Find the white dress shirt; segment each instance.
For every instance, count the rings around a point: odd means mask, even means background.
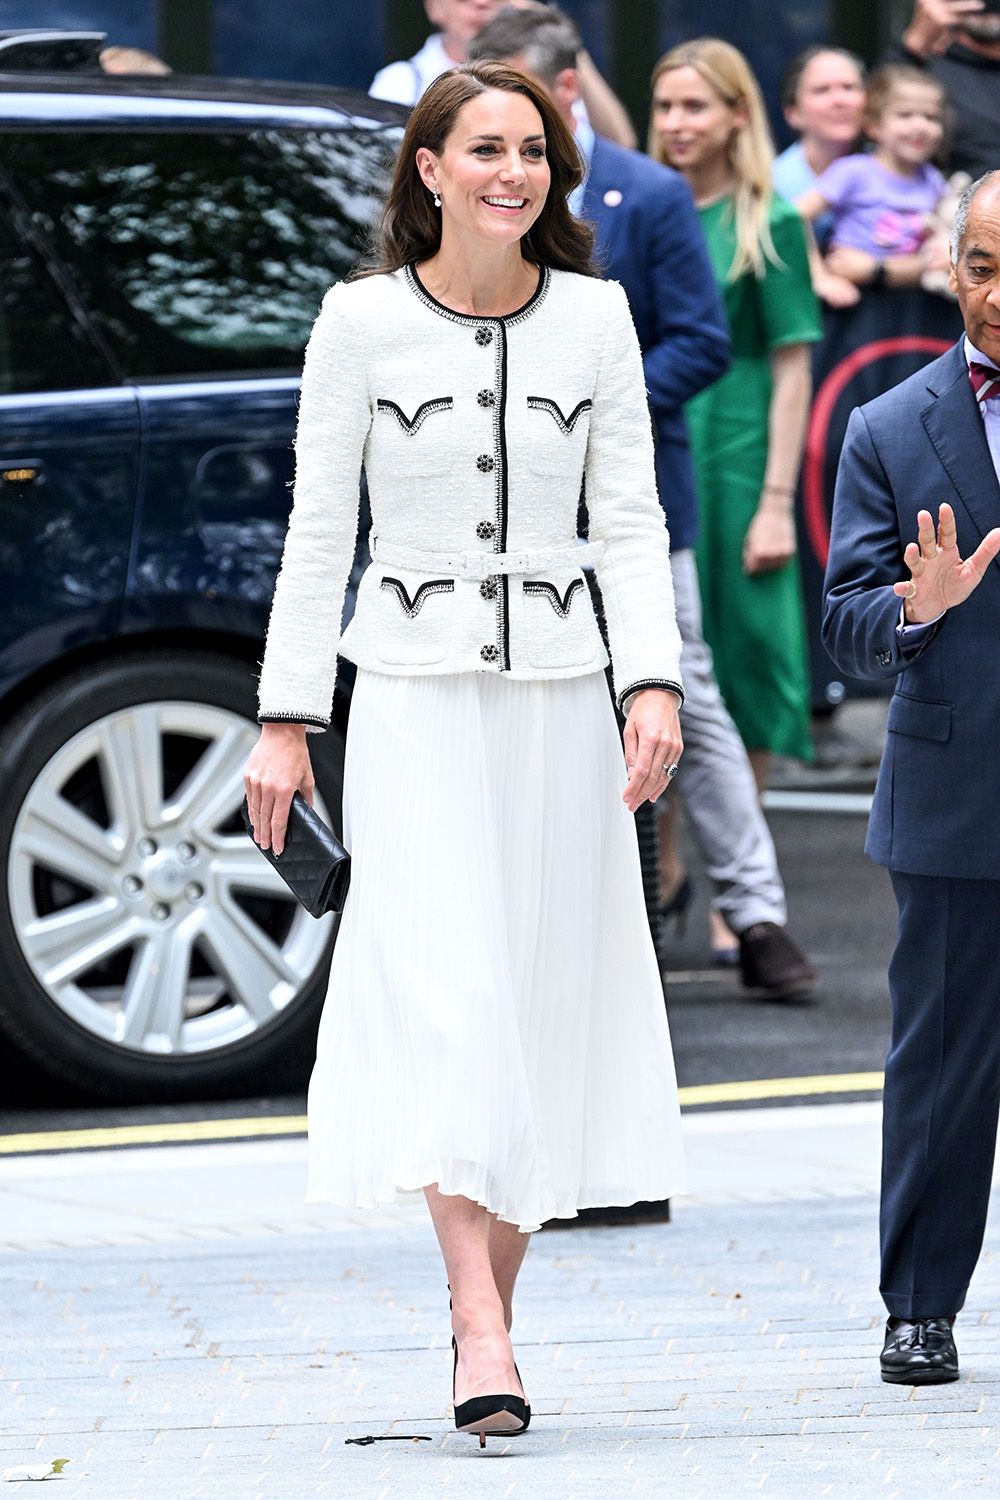
[[[440,32],[429,35],[422,47],[412,58],[392,63],[378,71],[369,89],[370,96],[412,107],[436,78],[457,65],[445,50]]]
[[[585,163],[585,175],[583,181],[569,196],[567,201],[571,212],[577,217],[581,217],[584,197],[595,141],[595,133],[588,117],[575,114],[576,122],[574,136],[576,144]],[[582,105],[582,99],[576,102]]]
[[[984,398],[978,401],[979,408],[984,421],[985,433],[995,469],[1000,480],[1000,386]],[[974,347],[966,335],[964,342],[964,352],[968,364],[975,362],[994,367],[996,362],[984,355]]]
[[[416,104],[428,87],[442,74],[459,65],[445,50],[440,31],[431,34],[417,53],[412,58],[391,63],[378,71],[369,89],[369,96],[411,107]],[[577,125],[577,141],[588,160],[593,144],[593,132],[583,98],[578,98],[574,103],[573,112]]]

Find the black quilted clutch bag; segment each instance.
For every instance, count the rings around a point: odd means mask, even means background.
[[[300,793],[296,792],[291,803],[284,847],[280,857],[271,849],[258,849],[282,877],[298,900],[311,915],[318,918],[328,912],[342,912],[350,882],[350,856],[337,837]],[[244,798],[242,814],[247,833],[253,840],[253,831],[247,803]]]

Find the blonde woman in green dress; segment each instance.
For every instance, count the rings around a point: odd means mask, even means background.
[[[771,753],[811,758],[810,694],[800,576],[796,556],[794,502],[811,394],[809,345],[821,337],[820,315],[811,287],[805,233],[797,211],[771,191],[773,149],[759,87],[744,56],[725,41],[707,38],[682,44],[664,55],[655,68],[649,154],[683,173],[692,188],[731,328],[734,354],[729,372],[686,405],[702,516],[697,558],[704,613],[704,635],[714,653],[716,674],[727,705],[746,744],[759,788],[765,784]]]

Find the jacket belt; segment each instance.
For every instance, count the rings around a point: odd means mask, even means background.
[[[399,546],[374,537],[371,542],[371,555],[375,562],[430,575],[435,574],[455,576],[475,580],[482,580],[501,574],[529,575],[592,566],[598,562],[604,551],[604,543],[590,543],[561,549],[497,553],[465,553],[449,554],[421,551]]]

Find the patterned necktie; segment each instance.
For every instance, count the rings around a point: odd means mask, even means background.
[[[969,364],[969,376],[973,391],[979,403],[991,397],[1000,396],[1000,370],[992,366],[973,361]]]

